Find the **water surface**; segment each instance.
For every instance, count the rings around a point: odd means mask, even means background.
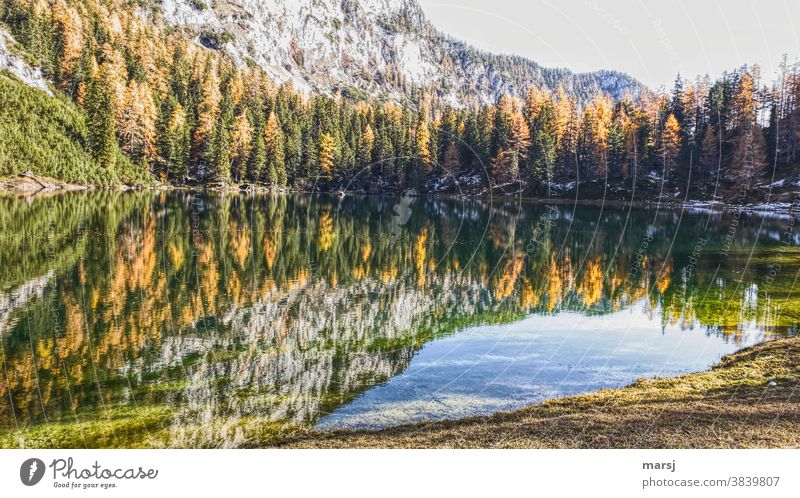
[[[299,427],[374,427],[508,410],[553,397],[625,385],[638,378],[700,370],[741,347],[797,331],[799,303],[795,285],[800,264],[793,218],[726,214],[430,199],[407,202],[387,197],[339,198],[299,195],[198,194],[182,192],[92,192],[26,199],[0,197],[0,324],[3,370],[0,374],[0,446],[244,446]]]

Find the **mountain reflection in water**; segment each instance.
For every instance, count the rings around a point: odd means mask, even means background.
[[[306,195],[197,194],[182,192],[91,192],[25,199],[0,198],[0,327],[4,371],[0,375],[0,446],[164,446],[193,447],[246,445],[298,427],[373,427],[432,418],[446,418],[518,407],[546,398],[625,384],[642,375],[669,375],[705,368],[721,355],[769,337],[795,333],[800,305],[794,286],[800,264],[796,239],[788,219],[741,216],[730,240],[731,215],[430,199],[416,199],[398,224],[395,198],[379,197],[337,199]]]

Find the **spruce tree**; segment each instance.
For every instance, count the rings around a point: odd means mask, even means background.
[[[229,134],[227,130],[222,116],[220,116],[214,126],[212,132],[210,148],[208,156],[205,180],[209,182],[227,184],[230,180],[231,159]]]
[[[609,130],[607,142],[608,144],[608,150],[609,176],[612,178],[622,178],[625,167],[625,137],[622,125],[618,120],[613,120]]]
[[[87,115],[87,140],[89,148],[94,158],[100,165],[109,170],[114,169],[116,161],[117,148],[115,124],[115,111],[111,91],[107,86],[101,72],[100,77],[92,78],[89,83],[85,103]]]
[[[248,182],[255,184],[261,179],[261,175],[266,159],[264,131],[262,120],[257,117],[255,125],[253,127],[253,136],[251,142],[251,148],[247,164],[245,176]]]
[[[698,160],[698,166],[700,171],[701,185],[713,180],[716,175],[717,171],[721,164],[719,141],[713,127],[709,125],[706,128],[703,139]]]
[[[539,109],[533,122],[531,145],[532,166],[532,178],[535,182],[536,187],[545,186],[539,191],[545,191],[549,197],[553,181],[555,164],[557,156],[556,145],[556,138],[554,132],[554,109],[551,101],[544,101]]]
[[[752,123],[746,130],[739,129],[733,146],[730,179],[734,181],[737,186],[747,188],[752,187],[756,179],[762,176],[767,166],[766,157],[767,149],[762,128]]]
[[[156,149],[155,172],[161,179],[170,179],[170,175],[171,163],[174,159],[176,148],[175,140],[176,138],[171,131],[173,115],[177,102],[173,95],[169,94],[166,99],[158,104],[158,118],[156,124]]]

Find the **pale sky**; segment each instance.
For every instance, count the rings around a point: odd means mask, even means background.
[[[525,56],[547,67],[565,67],[577,72],[610,69],[626,72],[654,89],[662,85],[670,89],[678,72],[689,79],[707,74],[714,77],[745,64],[758,63],[762,68],[762,79],[772,81],[784,54],[788,54],[790,63],[800,56],[800,0],[484,0],[419,0],[428,17],[439,29],[476,47],[494,52]]]

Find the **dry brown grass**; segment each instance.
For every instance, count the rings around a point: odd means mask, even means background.
[[[711,448],[800,447],[800,337],[768,342],[730,355],[709,371],[674,378],[641,380],[626,388],[605,390],[580,396],[552,400],[518,411],[468,419],[417,424],[377,431],[301,432],[283,439],[263,442],[263,446],[306,448]],[[778,383],[773,387],[767,386],[770,381]]]

